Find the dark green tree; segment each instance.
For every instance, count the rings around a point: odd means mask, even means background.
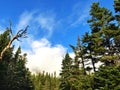
[[[10,28],[7,28],[7,29],[4,33],[0,35],[0,77],[1,75],[0,80],[0,90],[34,90],[33,85],[30,79],[30,73],[28,69],[27,69],[25,65],[26,61],[26,54],[22,55],[21,56],[21,51],[20,46],[14,55],[14,52],[13,54],[14,46],[12,46],[12,42],[16,39],[19,39],[16,37],[21,37],[20,35],[26,34],[26,30],[25,29],[25,33],[24,32],[23,34],[24,30],[18,32],[17,35],[12,38],[11,36],[11,32]]]
[[[70,82],[71,78],[72,64],[72,59],[70,57],[68,53],[65,55],[65,57],[62,62],[62,69],[60,75],[60,90],[71,90],[71,83]]]
[[[83,43],[86,44],[89,59],[91,59],[94,71],[96,71],[95,63],[98,61],[102,61],[104,64],[105,65],[116,65],[117,59],[118,59],[118,55],[114,52],[115,47],[114,46],[115,42],[114,44],[114,39],[116,35],[119,32],[116,25],[113,22],[115,19],[113,15],[112,16],[112,12],[107,9],[103,7],[101,7],[100,8],[99,3],[93,3],[91,7],[90,13],[91,17],[92,18],[88,20],[89,25],[90,23],[91,32],[90,34],[86,33],[83,38]]]

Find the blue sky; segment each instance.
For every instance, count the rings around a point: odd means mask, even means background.
[[[27,65],[31,70],[32,71],[40,70],[44,70],[52,72],[60,70],[61,61],[63,57],[66,52],[70,52],[72,54],[69,44],[76,45],[78,34],[81,38],[84,33],[89,31],[90,33],[90,29],[89,26],[86,21],[90,18],[89,14],[90,6],[91,6],[93,2],[100,2],[100,5],[105,7],[113,11],[113,0],[33,0],[1,0],[0,3],[0,28],[2,32],[9,24],[9,20],[11,20],[13,24],[12,26],[13,28],[14,33],[16,33],[19,29],[26,28],[24,27],[28,25],[30,26],[28,30],[28,37],[29,38],[22,40],[24,42],[15,42],[16,46],[20,45],[21,46],[23,51],[28,53],[28,65]]]

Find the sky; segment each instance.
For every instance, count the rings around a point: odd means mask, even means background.
[[[66,52],[69,52],[72,58],[74,56],[72,50],[69,46],[69,44],[76,45],[78,36],[82,37],[83,36],[85,32],[90,32],[90,29],[88,23],[87,25],[87,21],[90,17],[89,12],[91,6],[93,2],[99,2],[101,6],[105,7],[113,11],[114,11],[113,6],[113,0],[1,0],[0,3],[0,33],[4,32],[7,26],[8,27],[9,26],[9,22],[12,21],[12,29],[14,33],[15,34],[18,30],[23,29],[28,25],[29,25],[27,37],[29,38],[21,39],[23,41],[21,42],[16,41],[13,43],[16,47],[21,46],[22,50],[23,53],[27,53],[27,62],[26,66],[30,69],[31,72],[40,72],[45,71],[51,73],[56,72],[58,76],[61,69],[62,59],[63,59]]]

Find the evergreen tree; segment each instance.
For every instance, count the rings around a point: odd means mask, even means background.
[[[77,71],[76,69],[77,73],[81,67],[85,76],[86,75],[85,64],[86,66],[87,60],[85,60],[85,53],[86,55],[85,47],[81,45],[80,37],[78,35],[77,46],[76,47],[72,45],[69,46],[72,48],[75,55],[74,63],[76,67]]]
[[[26,59],[26,54],[22,55],[20,55],[21,53],[21,51],[19,47],[17,51],[14,55],[14,52],[13,54],[14,46],[11,46],[10,48],[9,43],[11,40],[10,31],[7,27],[7,29],[4,33],[0,35],[0,52],[2,52],[4,53],[1,53],[0,66],[0,90],[31,90],[35,89],[33,87],[33,85],[30,79],[30,74],[29,70],[25,67]]]
[[[101,67],[98,72],[95,73],[94,80],[94,90],[98,89],[99,90],[119,90],[120,88],[120,82],[119,84],[120,80],[120,66],[111,66],[113,67],[109,66],[104,66],[106,67]]]
[[[101,7],[100,8],[99,3],[93,3],[92,7],[91,5],[90,16],[91,14],[91,19],[88,20],[88,23],[90,23],[91,33],[91,34],[86,33],[83,38],[83,43],[87,44],[86,45],[89,57],[91,59],[94,71],[96,71],[95,68],[95,64],[97,61],[101,61],[104,62],[104,65],[116,65],[117,59],[118,59],[118,55],[114,52],[115,47],[114,46],[115,42],[114,44],[114,39],[117,33],[119,32],[116,25],[111,21],[114,21],[115,20],[113,14],[112,16],[112,12],[107,9],[103,7]]]
[[[85,55],[85,59],[90,60],[91,60],[91,62],[93,69],[94,73],[96,70],[95,62],[96,64],[97,62],[97,60],[96,53],[94,53],[93,48],[94,45],[92,39],[91,35],[88,35],[90,34],[86,32],[82,39],[82,41],[84,45],[86,51]]]
[[[65,55],[65,57],[62,62],[62,70],[60,74],[61,78],[60,79],[61,84],[60,82],[60,90],[71,90],[70,80],[71,74],[72,63],[72,59],[70,57],[68,53]]]
[[[6,77],[7,72],[8,68],[9,62],[12,58],[12,54],[13,48],[9,48],[9,50],[7,50],[5,55],[4,55],[3,59],[6,59],[4,61],[0,61],[0,89],[3,90],[3,89],[6,90],[9,88],[5,86],[9,83],[7,83],[8,81]],[[9,41],[10,40],[9,31],[10,30],[6,30],[3,34],[0,35],[0,50],[1,52],[4,47],[5,49],[5,47]],[[8,54],[8,55],[7,56],[7,54]]]
[[[119,80],[120,76],[119,78],[120,63],[119,61],[120,59],[120,0],[114,0],[114,6],[116,13],[115,12],[116,15],[114,17],[111,11],[106,8],[102,7],[99,6],[99,3],[93,3],[91,7],[90,13],[91,17],[88,21],[89,25],[90,23],[91,33],[86,32],[82,39],[82,45],[81,47],[80,38],[78,38],[78,39],[77,47],[70,45],[72,48],[75,54],[75,57],[71,65],[71,69],[69,76],[67,76],[69,78],[69,87],[72,87],[68,89],[65,90],[119,90],[120,88]],[[89,72],[91,69],[92,68],[88,66],[86,69],[85,61],[90,59],[95,73],[91,74],[92,73],[86,74],[85,74],[87,69]],[[103,66],[102,64],[99,69],[99,66],[97,72],[96,70],[96,64],[98,61],[103,62]],[[64,88],[66,84],[65,82],[68,81],[68,78],[67,80],[63,79],[65,80],[63,84],[62,83],[61,88]],[[66,72],[62,72],[62,75],[65,75]],[[66,89],[62,89],[60,90],[64,90]],[[63,66],[62,69],[63,71]]]
[[[73,62],[71,70],[71,81],[70,79],[71,86],[71,90],[85,90],[83,89],[87,90],[85,89],[91,89],[91,83],[92,79],[90,82],[90,78],[91,76],[88,77],[87,72],[86,74],[86,69],[87,67],[85,66],[89,64],[89,60],[86,59],[86,50],[85,46],[82,45],[80,39],[80,38],[78,35],[77,46],[76,47],[71,45],[70,45],[74,52],[75,56],[75,59],[74,57]]]
[[[55,73],[53,77],[53,74],[46,73],[42,72],[44,73],[37,73],[32,75],[32,77],[31,77],[34,84],[35,88],[34,90],[59,90],[59,79],[60,78],[56,77]]]

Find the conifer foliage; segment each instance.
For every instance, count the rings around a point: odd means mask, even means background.
[[[34,90],[34,87],[30,79],[30,73],[28,69],[27,69],[25,65],[26,63],[26,54],[22,55],[21,54],[21,48],[19,47],[15,53],[13,53],[14,49],[14,46],[11,46],[7,48],[3,54],[1,59],[3,60],[0,60],[0,90]],[[11,40],[10,31],[8,28],[7,29],[4,33],[0,35],[0,52],[4,51],[3,50],[8,44]]]
[[[72,58],[72,62],[70,70],[71,71],[67,70],[67,72],[62,72],[67,69],[63,68],[62,69],[61,82],[63,83],[67,81],[72,81],[69,85],[69,89],[64,89],[66,85],[64,84],[61,89],[62,90],[119,90],[120,88],[120,84],[118,83],[120,79],[120,72],[119,74],[120,66],[120,0],[114,0],[114,4],[115,14],[111,13],[113,12],[104,7],[101,7],[99,3],[93,3],[91,7],[90,14],[91,18],[87,21],[90,26],[91,31],[90,33],[86,32],[83,36],[80,42],[80,38],[78,38],[78,42],[76,47],[72,45],[70,45],[76,57]],[[70,59],[66,58],[62,61],[66,61],[66,63],[62,64],[64,68],[65,66],[69,60]],[[69,76],[66,78],[70,80],[67,80],[63,79],[62,77],[65,77],[65,75],[63,75],[67,73],[69,73]],[[99,66],[97,66],[98,64],[99,62]],[[70,77],[72,78],[67,78]]]
[[[59,90],[59,84],[60,82],[58,77],[56,77],[56,73],[52,74],[46,73],[44,71],[41,73],[33,74],[31,78],[35,87],[34,90]]]
[[[71,76],[72,66],[72,60],[69,55],[68,52],[65,56],[65,57],[62,62],[62,70],[60,74],[61,76],[60,82],[61,80],[60,86],[61,90],[70,90],[70,88],[72,88],[70,84],[71,84],[70,80]]]

